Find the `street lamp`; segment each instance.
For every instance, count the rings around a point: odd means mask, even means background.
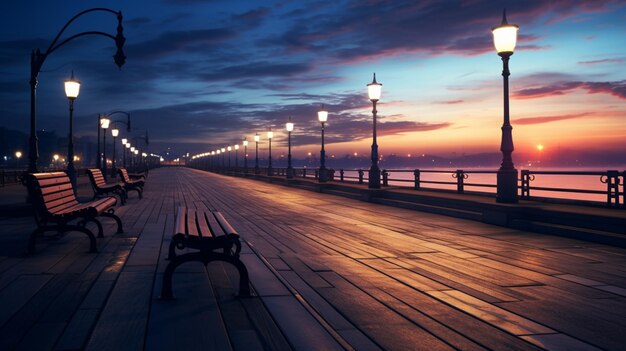
[[[269,148],[268,167],[268,176],[272,176],[273,175],[272,164],[272,156],[271,143],[273,136],[273,132],[271,129],[271,125],[267,133],[267,136],[269,140]]]
[[[63,45],[77,38],[87,35],[100,35],[108,37],[114,40],[117,48],[117,53],[113,56],[116,64],[119,68],[124,64],[126,58],[123,52],[124,41],[122,21],[123,17],[121,11],[115,11],[104,8],[93,8],[81,12],[70,19],[62,28],[45,52],[42,53],[39,49],[33,50],[31,54],[30,87],[30,126],[29,149],[29,164],[28,173],[37,173],[37,161],[39,157],[38,150],[38,139],[36,133],[36,90],[38,83],[38,76],[47,57]],[[118,22],[116,37],[107,33],[96,31],[81,32],[59,42],[63,33],[71,23],[79,17],[87,13],[96,11],[103,11],[112,13],[116,15]]]
[[[287,179],[292,179],[294,175],[294,171],[292,165],[291,144],[291,134],[294,129],[294,123],[291,122],[291,117],[289,117],[289,122],[286,123],[286,129],[288,133],[288,165],[286,175]]]
[[[130,155],[129,153],[131,160],[131,168],[133,173],[136,167],[136,160],[133,155],[134,155],[136,148],[133,146],[131,146],[130,149]]]
[[[235,171],[238,171],[238,156],[239,144],[235,144],[234,146],[235,152]]]
[[[132,147],[130,142],[127,142],[125,145],[125,156],[127,151],[129,152],[129,161],[130,167],[132,170],[132,155],[130,153],[130,148]]]
[[[247,153],[248,141],[244,138],[243,142],[242,143],[244,147],[244,166],[245,172],[246,174],[248,170],[247,161],[248,154]]]
[[[74,189],[76,189],[76,174],[74,164],[74,155],[73,132],[73,122],[74,100],[78,97],[80,89],[80,82],[74,79],[73,70],[71,76],[69,80],[65,81],[65,92],[67,97],[69,101],[69,125],[68,148],[68,156],[67,173],[70,180]]]
[[[373,113],[373,136],[371,150],[371,166],[369,171],[368,188],[373,189],[378,189],[381,187],[380,180],[380,170],[378,164],[379,159],[378,155],[377,134],[377,114],[376,105],[381,96],[382,85],[376,81],[376,76],[374,72],[373,80],[371,83],[367,84],[368,96],[373,105],[372,115]]]
[[[128,143],[128,139],[127,138],[123,138],[122,140],[122,144],[124,147],[122,151],[123,153],[123,167],[126,168],[126,144]]]
[[[518,202],[517,180],[518,176],[512,160],[512,154],[514,147],[512,137],[512,127],[510,123],[509,110],[509,85],[508,78],[510,74],[508,65],[510,57],[513,53],[515,48],[519,26],[514,24],[508,24],[506,17],[506,12],[503,11],[502,23],[498,26],[492,28],[495,49],[502,60],[503,64],[503,69],[502,74],[503,78],[504,104],[504,121],[501,128],[502,132],[501,145],[500,149],[503,156],[502,162],[497,174],[497,196],[496,201],[502,203],[514,203]]]
[[[113,139],[113,147],[112,166],[112,177],[115,177],[116,173],[116,139],[119,134],[119,129],[115,128],[114,127],[111,131]]]
[[[322,110],[318,111],[318,119],[321,123],[321,137],[320,166],[319,170],[318,181],[322,183],[327,181],[327,171],[325,165],[325,160],[324,137],[324,129],[328,116],[328,110],[327,112],[322,105]]]
[[[19,170],[20,163],[20,159],[22,155],[22,152],[21,151],[17,151],[15,152],[16,160],[16,166]]]
[[[226,149],[225,148],[221,148],[222,160],[222,169],[225,169],[225,153]]]
[[[231,153],[232,147],[230,146],[227,147],[228,155],[228,167],[230,170],[231,166]]]
[[[105,181],[107,176],[106,171],[107,167],[106,150],[106,129],[108,129],[110,124],[110,119],[109,119],[105,116],[103,116],[100,120],[100,126],[103,130],[104,128],[103,137],[103,162],[101,170],[103,174]]]
[[[255,174],[257,174],[260,172],[259,168],[259,164],[258,151],[259,147],[260,135],[257,133],[255,133],[254,139],[256,144],[255,161]]]
[[[58,166],[59,155],[58,154],[54,154],[53,157],[54,164],[55,168],[55,170]]]

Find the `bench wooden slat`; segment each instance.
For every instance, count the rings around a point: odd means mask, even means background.
[[[65,210],[79,203],[73,198],[71,198],[65,197],[54,201],[48,202],[46,203],[46,207],[51,213],[60,212]]]
[[[177,212],[175,225],[174,229],[176,234],[185,234],[186,232],[185,225],[186,227],[186,208],[184,207],[179,207]]]
[[[207,220],[206,215],[203,211],[198,211],[196,214],[198,225],[199,231],[201,235],[201,237],[212,237],[213,233]]]
[[[45,203],[49,203],[56,200],[67,197],[71,198],[73,194],[73,190],[69,189],[71,190],[65,190],[61,192],[50,193],[46,195],[42,196]]]
[[[61,184],[48,186],[44,188],[41,188],[41,193],[44,195],[48,194],[62,191],[67,190],[72,190],[73,193],[73,191],[71,183],[65,183]]]
[[[218,237],[226,235],[226,234],[213,214],[215,212],[207,212],[206,215],[207,221],[211,227],[212,233],[214,237]]]
[[[188,237],[199,237],[200,235],[196,223],[196,212],[192,210],[188,210],[187,212],[186,225],[186,233]]]
[[[226,234],[230,234],[239,235],[237,231],[231,226],[229,222],[226,221],[226,220],[220,212],[212,212],[215,217],[219,223],[219,224],[221,228]]]

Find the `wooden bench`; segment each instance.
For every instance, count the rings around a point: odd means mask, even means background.
[[[88,235],[90,242],[90,252],[97,252],[94,234],[85,226],[88,221],[96,224],[98,229],[98,237],[103,237],[103,231],[102,224],[95,218],[99,216],[113,218],[117,224],[117,233],[123,233],[122,224],[120,218],[114,214],[114,207],[118,200],[114,197],[108,197],[85,203],[79,203],[76,198],[73,187],[67,174],[63,172],[55,172],[51,173],[27,174],[27,183],[29,194],[33,202],[37,229],[29,236],[28,247],[29,253],[35,253],[35,242],[38,236],[43,236],[46,231],[55,231],[61,234],[72,231],[78,231]],[[73,221],[79,221],[75,224],[69,224]]]
[[[169,245],[168,264],[164,272],[162,288],[160,299],[173,299],[172,284],[172,277],[176,268],[185,262],[196,261],[202,262],[206,265],[213,261],[222,261],[230,263],[236,267],[239,273],[239,296],[250,296],[249,278],[247,269],[240,259],[241,246],[239,235],[223,216],[220,212],[196,210],[179,207],[176,217],[174,235]],[[175,250],[191,249],[198,250],[177,255]]]
[[[94,194],[94,200],[103,196],[108,196],[108,194],[113,194],[119,196],[122,205],[124,206],[127,195],[126,191],[121,183],[107,184],[100,169],[88,169],[87,171]]]
[[[118,172],[120,176],[120,179],[126,192],[130,190],[137,191],[139,198],[142,198],[143,187],[145,183],[145,179],[138,179],[132,180],[129,176],[128,171],[124,168],[118,168]]]

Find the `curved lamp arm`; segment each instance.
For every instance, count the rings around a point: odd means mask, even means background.
[[[126,122],[119,120],[113,122],[117,123],[122,123],[126,125],[127,127],[127,131],[130,132],[131,132],[131,124],[130,113],[123,111],[114,111],[109,113],[108,113],[105,115],[110,116],[116,114],[123,114],[127,116],[127,122]]]

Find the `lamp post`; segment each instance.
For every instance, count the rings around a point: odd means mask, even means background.
[[[140,158],[138,157],[139,151],[138,149],[135,149],[134,154],[135,154],[134,159],[135,157],[135,168],[139,168],[141,167]]]
[[[17,151],[15,152],[16,162],[16,168],[19,169],[20,167],[20,159],[22,155],[22,152],[21,151]]]
[[[292,179],[294,176],[294,171],[292,165],[291,144],[291,134],[294,128],[294,123],[291,122],[291,117],[289,117],[289,120],[286,124],[286,129],[288,133],[288,164],[287,168],[286,177],[288,179]]]
[[[325,160],[324,137],[324,129],[328,116],[328,112],[322,106],[322,110],[318,111],[318,119],[321,123],[321,142],[320,161],[320,165],[318,179],[319,182],[322,183],[327,181],[327,170],[325,166]]]
[[[126,155],[126,152],[129,151],[130,151],[131,145],[128,141],[125,145],[125,148],[124,155]],[[132,163],[132,155],[129,154],[129,163]],[[124,162],[126,162],[125,160]],[[125,166],[126,168],[126,165]],[[132,167],[131,168],[132,170]]]
[[[107,176],[106,172],[107,168],[106,149],[106,131],[109,127],[110,123],[110,119],[109,119],[105,116],[100,119],[101,124],[100,125],[103,130],[104,128],[103,137],[103,162],[101,170],[103,174],[104,179],[106,180]]]
[[[255,174],[257,174],[260,172],[259,167],[259,162],[258,153],[259,147],[260,135],[257,133],[255,133],[254,139],[256,144],[255,161]]]
[[[136,149],[134,146],[131,146],[129,152],[130,150],[130,154],[129,154],[131,161],[131,170],[134,172],[136,165],[135,163],[135,159],[133,155]]]
[[[111,131],[113,139],[113,148],[112,165],[112,169],[111,173],[113,179],[114,178],[116,174],[116,139],[119,134],[119,129],[115,128],[114,127]]]
[[[124,147],[122,151],[123,153],[123,167],[126,168],[126,144],[128,143],[128,139],[127,138],[123,138],[122,140],[122,144]]]
[[[81,12],[70,19],[63,27],[49,46],[46,51],[42,53],[39,49],[33,50],[31,54],[30,89],[30,126],[29,149],[29,164],[28,173],[37,173],[37,161],[39,157],[38,148],[38,139],[36,133],[36,90],[38,83],[38,76],[47,57],[63,45],[79,37],[87,35],[100,35],[108,37],[114,40],[117,48],[117,53],[113,56],[116,64],[120,69],[125,62],[125,56],[123,52],[124,39],[122,21],[123,17],[121,12],[103,8],[93,8]],[[116,37],[106,33],[98,31],[88,31],[73,35],[59,42],[59,40],[65,30],[74,20],[83,15],[95,11],[103,11],[112,13],[116,15],[118,22]]]
[[[53,156],[54,166],[55,169],[58,168],[58,164],[59,156],[58,154],[54,154]]]
[[[495,49],[502,60],[503,64],[503,72],[502,70],[503,82],[504,112],[502,131],[501,145],[500,149],[503,156],[502,162],[497,174],[497,196],[496,201],[502,203],[514,203],[518,202],[517,180],[518,176],[512,160],[512,153],[514,150],[512,135],[512,127],[510,123],[509,110],[509,85],[508,78],[510,74],[508,65],[510,57],[514,53],[519,26],[507,23],[506,14],[504,10],[501,25],[492,28]]]
[[[238,156],[239,144],[235,144],[234,146],[235,152],[235,171],[238,171]]]
[[[231,165],[231,155],[232,147],[230,146],[227,147],[228,155],[228,167],[230,171]]]
[[[73,122],[74,100],[78,97],[80,89],[80,82],[74,79],[73,70],[71,76],[69,80],[65,81],[65,92],[67,97],[69,101],[69,124],[68,147],[68,153],[67,157],[68,161],[67,166],[67,173],[73,187],[73,189],[77,189],[76,186],[76,173],[74,165],[74,155],[73,132]]]
[[[273,175],[272,164],[272,154],[271,143],[273,136],[273,132],[271,129],[271,125],[267,133],[267,135],[269,142],[269,147],[268,166],[268,176],[272,176]]]
[[[381,96],[382,85],[376,81],[376,76],[374,72],[373,80],[371,83],[367,84],[368,96],[373,105],[372,115],[373,113],[373,136],[371,150],[371,166],[369,171],[368,188],[373,189],[379,189],[381,186],[380,179],[381,173],[378,164],[379,161],[377,139],[377,114],[376,105]]]
[[[225,169],[225,153],[226,149],[225,148],[221,148],[222,158],[222,169]]]
[[[247,159],[248,155],[247,153],[248,141],[244,138],[243,142],[242,143],[244,147],[244,171],[246,174],[248,170]]]

